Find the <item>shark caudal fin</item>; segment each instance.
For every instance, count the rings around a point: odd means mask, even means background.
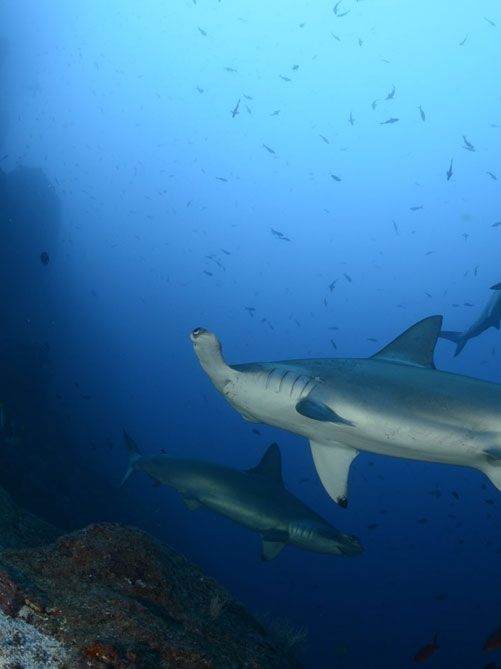
[[[440,332],[439,337],[457,344],[456,349],[454,356],[458,356],[463,349],[466,344],[467,340],[466,338],[463,338],[463,333],[455,331],[444,331],[446,330]]]
[[[124,428],[123,433],[125,446],[129,454],[129,465],[125,475],[121,481],[120,486],[123,486],[133,472],[136,464],[141,457],[140,451],[136,443],[130,436]]]

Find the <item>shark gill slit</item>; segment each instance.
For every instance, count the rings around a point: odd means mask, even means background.
[[[283,383],[286,376],[287,376],[289,372],[287,369],[282,375],[279,381],[278,391],[276,392],[280,393],[281,392]]]
[[[266,377],[266,381],[265,386],[267,390],[268,388],[271,377],[276,370],[276,368],[272,368],[268,373]]]

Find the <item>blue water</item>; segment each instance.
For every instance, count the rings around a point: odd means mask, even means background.
[[[0,384],[4,402],[13,416],[10,431],[25,445],[4,445],[0,481],[22,504],[68,530],[97,520],[117,520],[142,527],[198,563],[253,612],[285,617],[310,631],[300,656],[306,668],[402,669],[413,666],[412,656],[438,633],[440,647],[426,666],[474,669],[501,657],[481,651],[486,637],[499,623],[501,603],[501,497],[485,476],[473,470],[393,459],[362,453],[351,467],[349,509],[339,509],[320,486],[305,439],[268,427],[246,423],[214,389],[193,354],[188,332],[200,325],[219,334],[228,362],[335,356],[368,357],[418,319],[443,313],[447,329],[463,329],[473,321],[489,297],[489,286],[500,281],[501,215],[501,102],[499,80],[501,13],[499,2],[393,2],[389,0],[289,1],[198,0],[18,1],[0,4],[0,171],[11,175],[19,166],[41,169],[60,204],[60,223],[53,236],[38,240],[36,207],[25,227],[16,229],[18,251],[3,262],[9,271],[2,287],[2,345],[14,382]],[[190,514],[174,491],[155,487],[139,473],[118,490],[127,459],[120,440],[125,426],[147,453],[167,452],[246,468],[254,465],[272,440],[281,445],[287,487],[340,529],[360,536],[366,551],[357,558],[343,559],[286,548],[274,562],[261,563],[259,537],[204,509]],[[439,368],[501,383],[499,332],[492,329],[470,342],[456,359],[452,343],[439,341],[435,359]],[[25,348],[44,352],[33,363]],[[17,200],[30,202],[30,190],[22,191]],[[50,254],[47,266],[39,261],[42,250]]]

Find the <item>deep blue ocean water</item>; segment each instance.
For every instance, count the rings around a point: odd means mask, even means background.
[[[490,296],[489,287],[500,281],[501,222],[501,7],[495,0],[414,3],[392,0],[288,1],[196,0],[101,1],[3,0],[0,4],[0,169],[5,176],[27,167],[42,171],[60,207],[57,226],[40,239],[36,205],[14,232],[17,251],[2,260],[6,271],[1,289],[2,364],[11,374],[0,386],[9,426],[3,445],[1,481],[18,502],[68,530],[98,520],[115,520],[143,527],[202,566],[253,612],[283,617],[309,631],[299,655],[307,669],[402,669],[413,666],[413,655],[437,634],[440,647],[426,663],[428,667],[481,668],[501,657],[481,651],[486,637],[501,621],[501,495],[482,473],[473,470],[362,453],[351,467],[349,508],[343,511],[327,496],[316,475],[306,439],[269,427],[245,422],[217,393],[195,359],[188,333],[198,325],[217,332],[229,363],[309,357],[368,357],[413,323],[430,314],[443,314],[446,329],[463,330],[474,320]],[[121,489],[117,487],[128,463],[120,434],[125,426],[148,455],[161,451],[247,468],[256,464],[272,440],[281,446],[287,488],[345,532],[357,533],[366,549],[360,557],[344,559],[286,548],[274,562],[261,562],[259,536],[205,510],[187,511],[177,494],[137,474]],[[491,327],[454,358],[454,345],[439,340],[435,360],[438,368],[501,383],[500,333]],[[15,207],[29,207],[30,188],[18,191]]]

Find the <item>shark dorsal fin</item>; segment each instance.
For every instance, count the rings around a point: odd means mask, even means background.
[[[276,443],[272,443],[266,451],[258,464],[254,467],[247,470],[248,473],[263,476],[274,481],[283,486],[281,459],[281,454],[278,446]]]
[[[398,363],[431,368],[435,368],[433,357],[435,346],[441,329],[442,321],[442,316],[436,315],[425,318],[413,325],[372,357],[372,359],[389,361]]]

